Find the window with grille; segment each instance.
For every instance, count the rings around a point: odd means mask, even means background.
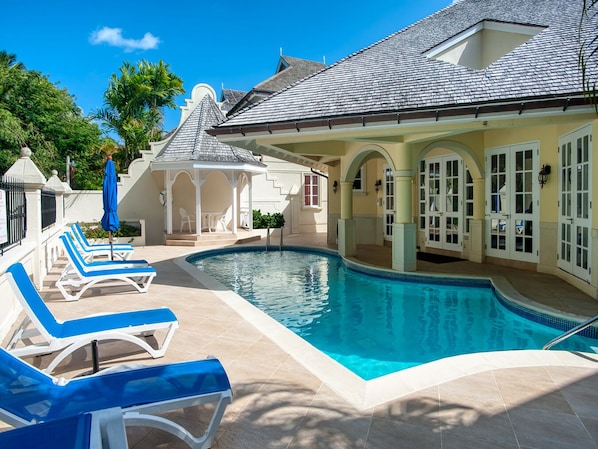
[[[366,189],[365,174],[365,166],[362,166],[356,175],[353,182],[353,191],[356,192],[365,193]]]
[[[319,176],[314,174],[304,174],[304,203],[305,207],[320,207],[319,194]]]

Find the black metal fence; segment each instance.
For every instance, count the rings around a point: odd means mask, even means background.
[[[43,230],[56,223],[56,200],[55,191],[51,189],[42,189],[41,194],[41,214],[42,230]]]
[[[4,191],[6,211],[6,221],[7,241],[0,243],[0,252],[3,254],[6,249],[20,243],[26,237],[27,227],[26,200],[24,184],[22,181],[14,179],[5,176],[0,178],[0,190]],[[4,218],[0,216],[0,222]]]

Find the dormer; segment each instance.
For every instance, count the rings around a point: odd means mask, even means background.
[[[430,58],[480,70],[485,68],[526,42],[546,28],[545,27],[530,25],[507,23],[485,20],[465,30],[428,51],[425,55]]]
[[[277,74],[281,72],[291,66],[291,64],[286,60],[284,56],[280,55],[282,56],[279,59],[278,64],[276,69],[275,74]]]

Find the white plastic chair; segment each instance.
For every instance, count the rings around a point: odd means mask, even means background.
[[[222,213],[218,218],[215,224],[215,230],[218,231],[219,226],[222,230],[224,233],[227,229],[226,226],[227,224],[226,219],[226,215],[228,208],[225,208]]]
[[[249,212],[248,208],[241,208],[240,213],[240,226],[243,228],[248,229],[249,227]]]
[[[195,218],[193,215],[189,215],[187,211],[183,208],[181,207],[179,210],[181,217],[181,221],[180,232],[183,232],[183,229],[186,223],[188,225],[190,234],[192,232],[192,228],[191,224],[195,222]]]

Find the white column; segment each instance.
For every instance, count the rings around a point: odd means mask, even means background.
[[[232,234],[237,234],[238,216],[238,199],[237,195],[238,191],[237,189],[238,183],[237,175],[236,177],[233,171],[232,182]]]
[[[470,222],[469,249],[469,260],[473,262],[482,263],[484,259],[484,246],[485,202],[485,178],[473,178],[473,197],[474,201],[473,216]]]
[[[56,170],[52,170],[52,175],[45,185],[46,188],[54,190],[55,194],[56,206],[56,226],[61,229],[64,225],[65,220],[64,219],[65,214],[64,211],[64,194],[66,193],[66,189],[65,184],[57,177],[58,173]]]
[[[24,242],[29,242],[35,244],[37,249],[34,254],[32,270],[33,282],[40,290],[42,287],[42,280],[46,270],[41,266],[44,264],[41,219],[41,190],[47,181],[37,167],[30,158],[31,150],[27,147],[21,148],[21,157],[7,170],[6,175],[23,181],[25,189],[27,217],[27,230]]]
[[[172,190],[171,171],[166,169],[165,174],[166,198],[166,231],[168,235],[173,234],[173,221],[172,206],[173,202],[172,195]]]
[[[253,202],[252,183],[253,175],[251,175],[247,178],[249,178],[249,198],[248,227],[250,231],[253,231]]]
[[[202,225],[201,220],[202,216],[201,197],[201,184],[200,180],[199,171],[196,169],[194,172],[194,176],[193,183],[195,187],[195,201],[196,209],[195,207],[196,229],[196,235],[201,235],[201,229]]]

